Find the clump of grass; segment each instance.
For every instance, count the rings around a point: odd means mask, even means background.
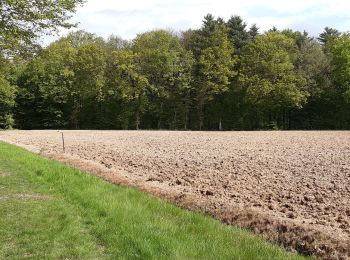
[[[224,225],[217,221],[201,214],[183,210],[131,188],[120,187],[105,182],[98,178],[72,168],[39,156],[9,144],[0,143],[0,173],[7,173],[0,177],[0,259],[16,259],[20,258],[49,259],[302,259],[302,257],[288,252],[261,239],[244,230]],[[9,196],[13,194],[37,194],[33,196],[27,196],[25,200],[20,196]]]

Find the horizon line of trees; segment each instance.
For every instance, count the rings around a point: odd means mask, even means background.
[[[39,129],[163,129],[186,130],[247,130],[270,129],[350,129],[350,34],[326,27],[318,38],[310,37],[308,33],[287,29],[280,31],[275,28],[261,34],[256,24],[250,27],[238,16],[233,16],[226,21],[208,14],[204,19],[201,28],[177,33],[166,30],[154,30],[139,34],[134,40],[128,41],[113,35],[106,40],[91,33],[80,31],[72,33],[39,50],[11,55],[3,51],[0,60],[0,128]]]

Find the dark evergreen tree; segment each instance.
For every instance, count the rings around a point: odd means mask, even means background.
[[[233,45],[235,50],[236,55],[237,54],[241,54],[240,53],[242,49],[250,38],[250,34],[249,33],[246,29],[247,25],[242,19],[240,16],[233,16],[227,21],[226,25],[228,29],[228,33],[229,39]]]
[[[336,29],[328,27],[325,27],[324,31],[321,33],[317,39],[324,45],[326,45],[329,41],[333,40],[341,35],[341,32],[340,32]]]

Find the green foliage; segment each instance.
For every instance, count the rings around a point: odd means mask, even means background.
[[[0,47],[0,51],[7,54],[31,51],[36,45],[36,41],[39,36],[43,34],[48,34],[53,32],[57,32],[59,28],[70,28],[75,25],[69,22],[69,21],[77,6],[82,4],[85,0],[66,0],[62,1],[56,0],[43,0],[39,1],[23,0],[2,0],[0,3],[0,36],[1,40]]]
[[[11,86],[9,82],[5,79],[1,77],[0,78],[0,129],[8,129],[13,127],[14,121],[12,117],[11,111],[15,104],[15,87]]]
[[[303,257],[285,251],[242,229],[225,225],[207,216],[178,208],[134,189],[117,186],[103,181],[99,178],[53,161],[41,157],[9,144],[0,143],[0,259],[22,259],[28,257],[35,259],[218,259],[260,259],[304,259]]]
[[[249,33],[249,38],[253,40],[255,39],[255,37],[259,35],[259,29],[256,24],[254,24],[249,28],[248,35]]]
[[[204,108],[207,102],[212,100],[215,96],[228,91],[231,78],[236,75],[234,68],[236,61],[235,57],[233,55],[234,50],[228,39],[228,31],[226,25],[219,20],[215,20],[212,15],[207,15],[205,18],[201,29],[194,32],[190,46],[196,58],[194,79],[195,89],[195,98],[197,102],[198,120],[198,128],[202,129],[204,125]]]
[[[68,42],[63,39],[52,44],[47,48],[35,59],[30,62],[20,76],[18,81],[19,89],[17,100],[18,105],[16,110],[16,117],[18,126],[22,128],[38,128],[42,127],[49,128],[59,128],[67,125],[67,117],[63,116],[68,110],[66,106],[69,101],[74,81],[74,64],[77,52]]]
[[[179,120],[177,114],[182,114],[181,122],[184,127],[187,123],[186,115],[189,105],[188,101],[184,100],[185,107],[180,107],[177,100],[182,97],[186,99],[187,94],[191,87],[190,83],[192,79],[191,71],[193,60],[191,53],[185,50],[181,45],[178,37],[167,31],[160,30],[143,33],[139,35],[134,41],[132,49],[138,56],[137,61],[140,67],[141,72],[148,80],[151,90],[150,102],[151,110],[155,116],[152,121],[157,123],[151,123],[155,128],[170,127],[176,128]],[[165,120],[170,114],[174,115],[172,120]],[[178,111],[183,109],[186,111]]]
[[[252,25],[249,29],[240,16],[233,16],[227,21],[207,14],[200,29],[176,33],[164,30],[156,30],[139,34],[132,42],[113,35],[106,40],[91,33],[79,31],[70,34],[51,44],[30,58],[1,56],[0,63],[0,77],[6,93],[16,85],[15,102],[1,111],[2,128],[9,127],[15,118],[16,128],[124,129],[222,129],[226,130],[257,129],[350,129],[349,36],[327,27],[317,40],[302,32],[286,29],[279,32],[275,27],[265,34],[259,34],[258,26]],[[69,26],[62,18],[55,28]],[[66,1],[72,6],[80,1]]]
[[[344,95],[345,100],[350,101],[350,35],[346,34],[339,38],[332,40],[330,50],[332,54],[333,75],[336,86],[340,92]]]
[[[303,89],[307,81],[301,75],[297,74],[294,68],[293,54],[297,51],[292,39],[287,37],[280,33],[276,32],[269,32],[265,34],[257,37],[255,41],[247,45],[242,54],[240,77],[240,81],[242,85],[246,90],[246,97],[248,101],[260,116],[266,116],[269,121],[276,119],[276,113],[280,113],[293,108],[301,108],[306,101],[308,93]],[[263,123],[267,119],[262,119]]]
[[[125,108],[122,121],[123,121],[124,130],[128,128],[127,119],[134,116],[135,123],[134,125],[136,129],[139,129],[143,113],[147,110],[150,88],[148,79],[140,73],[140,67],[137,61],[139,56],[128,50],[120,50],[112,52],[112,79],[113,85],[112,87],[120,98]]]
[[[235,51],[238,55],[251,37],[255,37],[257,34],[257,29],[256,27],[252,27],[251,33],[246,30],[247,25],[242,19],[240,16],[233,16],[227,21],[226,25],[228,29],[228,36],[235,49]]]
[[[161,31],[153,31],[138,35],[134,42],[133,51],[138,54],[138,61],[142,72],[149,80],[155,94],[161,98],[165,98],[169,96],[171,91],[170,82],[175,72],[176,74],[176,63],[181,53],[182,49],[178,38],[167,31],[159,30]]]
[[[226,33],[225,33],[224,29],[215,29],[210,37],[210,46],[202,50],[198,60],[198,65],[199,69],[198,71],[199,75],[198,79],[200,87],[198,91],[200,96],[204,96],[205,100],[211,100],[213,97],[213,95],[219,94],[228,90],[228,86],[230,82],[230,78],[236,75],[236,74],[233,70],[234,61],[231,57],[232,53],[232,49],[229,45]]]
[[[131,43],[129,41],[125,40],[118,36],[112,35],[111,36],[110,35],[105,43],[105,46],[108,52],[110,52],[120,50],[127,49],[131,47]]]
[[[39,128],[43,126],[47,128],[55,128],[68,127],[79,128],[81,121],[88,122],[91,120],[96,120],[106,93],[105,86],[105,76],[106,56],[105,51],[98,40],[92,36],[82,37],[82,33],[80,31],[75,35],[72,34],[50,45],[36,58],[29,63],[19,79],[20,90],[17,98],[19,105],[17,110],[18,123],[20,127],[29,128]],[[31,113],[31,122],[26,121],[27,115]]]
[[[81,124],[88,124],[84,127],[92,127],[94,121],[99,126],[99,116],[102,115],[102,104],[104,101],[106,93],[105,84],[105,79],[106,55],[105,50],[97,44],[93,42],[83,43],[83,44],[77,48],[77,55],[74,64],[74,79],[73,88],[71,93],[73,106],[72,110],[71,121],[72,124],[77,130]]]
[[[336,29],[328,27],[325,27],[324,31],[319,35],[318,39],[322,44],[326,45],[331,41],[337,38],[341,35],[341,32],[340,32]]]
[[[5,128],[9,128],[13,126],[12,110],[15,105],[15,91],[12,86],[19,76],[23,81],[19,80],[19,83],[27,83],[32,80],[36,83],[35,87],[45,96],[55,96],[50,93],[53,84],[59,86],[53,78],[42,84],[40,77],[36,78],[31,75],[26,78],[25,74],[29,69],[21,75],[14,67],[17,66],[20,70],[22,66],[18,55],[31,55],[41,48],[36,42],[39,36],[43,34],[50,34],[57,31],[61,28],[70,28],[75,25],[69,22],[69,21],[77,6],[83,3],[83,0],[70,0],[58,1],[46,0],[40,1],[14,0],[5,0],[0,2],[0,53],[1,57],[0,80],[0,127]],[[17,111],[22,121],[31,121],[28,117],[35,108],[30,105],[36,105],[36,103],[27,104],[28,99],[33,101],[33,94],[21,85],[17,96],[17,100],[24,100],[29,111],[21,109]],[[49,127],[52,125],[42,121],[55,121],[55,118],[51,119],[46,114],[37,127]],[[46,69],[39,64],[38,71],[33,71],[37,76]],[[58,70],[53,70],[45,74],[50,77],[54,77]],[[4,68],[3,56],[8,59]],[[48,115],[56,114],[57,110],[49,112]],[[56,91],[56,95],[61,96],[61,91]],[[10,67],[11,73],[6,67]],[[45,89],[44,83],[47,84]]]

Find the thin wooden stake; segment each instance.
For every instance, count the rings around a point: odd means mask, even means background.
[[[65,153],[65,143],[64,138],[64,134],[62,131],[61,135],[62,133],[62,139],[63,149],[63,153]]]

